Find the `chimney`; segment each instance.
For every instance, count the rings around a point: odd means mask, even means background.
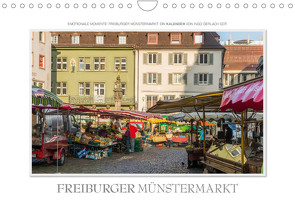
[[[233,44],[232,43],[232,36],[230,32],[229,45]]]
[[[250,44],[250,35],[248,33],[247,44]]]

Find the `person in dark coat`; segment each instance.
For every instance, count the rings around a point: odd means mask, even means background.
[[[232,130],[228,125],[229,124],[225,124],[224,126],[225,132],[226,130],[225,137],[226,143],[231,144],[232,144],[233,131]]]

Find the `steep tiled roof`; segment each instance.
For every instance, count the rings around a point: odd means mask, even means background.
[[[204,42],[201,44],[194,44],[194,32],[153,32],[158,34],[158,44],[147,44],[148,34],[149,32],[77,32],[52,32],[52,35],[58,35],[58,44],[53,44],[53,46],[58,47],[104,47],[102,48],[111,47],[131,47],[137,49],[225,49],[215,38],[220,36],[215,32],[201,32],[204,36]],[[170,39],[171,33],[181,33],[181,44],[171,44]],[[80,36],[80,44],[71,44],[71,36],[76,35]],[[118,44],[118,36],[127,36],[127,44]],[[104,37],[104,44],[96,44],[96,36],[103,35]]]
[[[225,66],[224,71],[231,70],[256,70],[256,69],[258,65],[259,59],[263,54],[263,46],[259,46],[255,45],[256,46],[246,45],[223,45],[226,49],[224,60],[224,64]]]

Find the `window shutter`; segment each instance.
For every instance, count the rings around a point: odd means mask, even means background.
[[[169,53],[169,59],[168,64],[171,65],[173,64],[173,54],[171,53]]]
[[[173,77],[171,73],[167,74],[169,75],[169,79],[168,84],[172,84]]]
[[[159,53],[157,55],[157,64],[160,65],[162,64],[162,55],[163,54]]]
[[[143,55],[143,64],[147,64],[148,55],[149,54],[145,53]]]
[[[161,85],[161,73],[158,73],[157,76],[157,84],[160,85]]]
[[[211,72],[209,75],[209,85],[213,85],[213,74]]]
[[[199,54],[195,54],[195,65],[199,65]]]
[[[198,74],[194,74],[194,85],[198,85],[199,83],[198,78]]]
[[[143,84],[147,84],[147,73],[144,73],[143,76]]]
[[[187,73],[184,73],[183,76],[183,84],[185,84],[186,86],[187,82]]]
[[[187,53],[183,54],[183,65],[187,65],[187,54],[185,54]]]
[[[214,61],[213,63],[213,56],[214,58],[213,53],[210,53],[210,65],[213,65]]]

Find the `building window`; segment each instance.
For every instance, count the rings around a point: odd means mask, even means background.
[[[200,64],[208,64],[208,54],[200,54]]]
[[[119,36],[119,44],[126,44],[126,36]]]
[[[207,85],[208,83],[208,74],[199,74],[199,84],[202,85]]]
[[[234,74],[231,74],[229,75],[230,85],[234,85]]]
[[[84,83],[79,83],[79,96],[83,96],[84,94]]]
[[[126,71],[126,67],[127,59],[124,57],[120,58],[115,58],[115,70],[119,70],[118,69],[119,66],[121,71]]]
[[[147,109],[148,109],[153,106],[155,105],[158,100],[158,96],[146,96],[147,101],[146,99],[146,105]]]
[[[173,84],[182,84],[182,74],[180,73],[177,73],[173,74]]]
[[[96,71],[100,71],[98,70],[104,71],[105,69],[105,60],[104,56],[103,58],[96,57],[98,58],[94,58],[94,70]]]
[[[158,33],[148,33],[148,37],[147,44],[158,44]]]
[[[104,44],[104,36],[96,36],[96,44]]]
[[[45,43],[45,32],[39,32],[39,41],[43,43]]]
[[[90,84],[89,82],[85,82],[84,84],[84,82],[80,82],[79,85],[79,96],[85,96],[83,95],[88,96],[90,96]]]
[[[105,84],[94,84],[94,95],[104,96],[105,94]]]
[[[58,36],[57,35],[53,35],[52,37],[51,35],[51,43],[54,44],[58,44]]]
[[[122,92],[123,96],[127,95],[126,94],[126,84],[124,83],[121,84]]]
[[[67,93],[67,87],[66,82],[57,82],[56,85],[56,94],[59,95],[66,95]]]
[[[196,35],[195,33],[194,38],[194,43],[197,44],[201,44],[203,41],[203,36],[201,35]]]
[[[183,54],[181,54],[177,53],[179,54],[174,54],[173,59],[173,63],[176,64],[182,64],[182,58]]]
[[[157,84],[157,73],[149,73],[148,76],[148,84]]]
[[[157,54],[155,53],[151,53],[153,54],[148,54],[148,60],[149,64],[156,64],[157,62]]]
[[[85,71],[83,70],[89,71],[90,69],[90,57],[86,57],[84,58],[79,58],[79,67],[80,71]]]
[[[81,37],[77,36],[72,36],[72,44],[79,44],[79,38]]]
[[[43,69],[45,68],[45,56],[41,55],[39,57],[39,67]]]
[[[170,36],[171,41],[170,39],[171,44],[181,44],[181,33],[171,33],[171,38]]]
[[[246,81],[247,79],[247,74],[243,74],[243,81]]]
[[[57,70],[61,70],[66,71],[67,69],[67,58],[63,57],[58,57],[56,60],[56,66]]]
[[[173,95],[165,95],[164,98],[164,100],[171,100],[175,99],[175,96]]]

